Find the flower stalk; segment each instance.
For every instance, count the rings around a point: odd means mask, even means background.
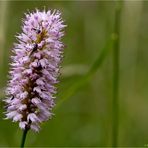
[[[21,144],[20,148],[24,148],[25,143],[27,135],[28,129],[26,127],[23,132],[23,134]]]

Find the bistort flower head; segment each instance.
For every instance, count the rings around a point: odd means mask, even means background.
[[[55,85],[58,81],[57,80],[59,73],[59,64],[60,64],[63,51],[63,43],[60,41],[64,34],[63,30],[66,26],[61,18],[61,13],[55,10],[53,11],[41,11],[37,10],[32,13],[25,14],[26,17],[23,21],[22,33],[16,36],[19,42],[14,46],[13,51],[14,55],[11,56],[12,60],[10,74],[10,78],[6,92],[7,96],[7,99],[5,99],[6,105],[6,119],[11,119],[15,122],[19,122],[19,127],[22,129],[31,129],[35,131],[39,131],[40,123],[49,119],[52,117],[52,110],[55,104],[54,101],[54,95],[56,92]]]

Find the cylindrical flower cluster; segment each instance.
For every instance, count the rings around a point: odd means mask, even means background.
[[[37,10],[32,13],[25,14],[26,17],[23,21],[22,33],[16,36],[19,42],[15,44],[13,50],[13,56],[11,56],[12,61],[11,66],[10,74],[10,78],[6,92],[7,96],[7,99],[5,99],[6,105],[6,119],[11,119],[15,122],[19,122],[19,127],[22,129],[31,129],[35,131],[39,131],[40,127],[40,123],[49,119],[52,117],[52,110],[55,104],[54,101],[55,96],[53,95],[56,93],[55,84],[59,81],[57,80],[59,73],[59,65],[61,61],[63,50],[63,44],[61,41],[61,39],[64,34],[63,30],[66,26],[61,18],[61,13],[55,10],[53,11],[41,11]]]

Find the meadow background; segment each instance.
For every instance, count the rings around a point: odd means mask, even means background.
[[[41,147],[45,146],[49,147],[64,146],[62,147],[83,146],[112,146],[112,132],[113,116],[112,112],[114,107],[113,100],[113,46],[109,45],[113,35],[115,22],[116,5],[117,1],[0,1],[0,95],[1,101],[5,96],[4,92],[8,79],[7,74],[8,74],[11,51],[13,44],[16,40],[14,36],[21,31],[21,20],[27,10],[33,11],[36,7],[42,10],[45,6],[46,9],[58,9],[62,11],[62,16],[68,26],[65,30],[66,34],[63,41],[66,45],[62,66],[60,80],[56,102],[57,106],[54,111],[55,115],[53,119],[43,124],[40,133],[29,132],[27,136],[26,146]],[[119,45],[120,49],[119,62],[119,103],[118,101],[119,108],[118,112],[119,116],[118,146],[141,147],[148,144],[148,1],[124,1],[120,4],[121,8],[120,23],[120,40]],[[22,134],[17,124],[7,120],[3,120],[4,116],[3,101],[0,102],[0,147],[19,146]]]

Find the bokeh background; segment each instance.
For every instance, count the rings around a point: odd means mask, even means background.
[[[62,11],[62,15],[65,21],[68,26],[65,31],[66,35],[63,41],[66,45],[62,66],[60,80],[56,102],[57,106],[54,111],[55,115],[53,119],[43,124],[40,132],[38,133],[29,132],[27,136],[26,146],[41,147],[52,147],[61,146],[66,147],[79,146],[77,147],[85,146],[89,147],[94,146],[112,146],[112,114],[113,106],[112,102],[113,72],[113,51],[111,47],[104,55],[101,61],[98,65],[94,66],[95,61],[99,58],[102,52],[107,46],[109,40],[113,32],[115,17],[115,3],[118,1],[0,1],[0,97],[2,101],[5,97],[4,91],[7,83],[11,50],[15,41],[16,43],[15,34],[21,31],[21,20],[25,12],[34,10],[35,8],[44,9],[58,9]],[[121,13],[120,32],[120,72],[119,77],[120,81],[119,88],[119,125],[118,146],[141,147],[148,144],[148,63],[148,1],[123,1]],[[22,131],[19,129],[17,124],[7,120],[3,120],[4,116],[3,102],[1,101],[0,106],[0,146],[2,147],[19,146],[22,134]],[[89,72],[89,79],[85,78],[92,66],[94,70]]]

